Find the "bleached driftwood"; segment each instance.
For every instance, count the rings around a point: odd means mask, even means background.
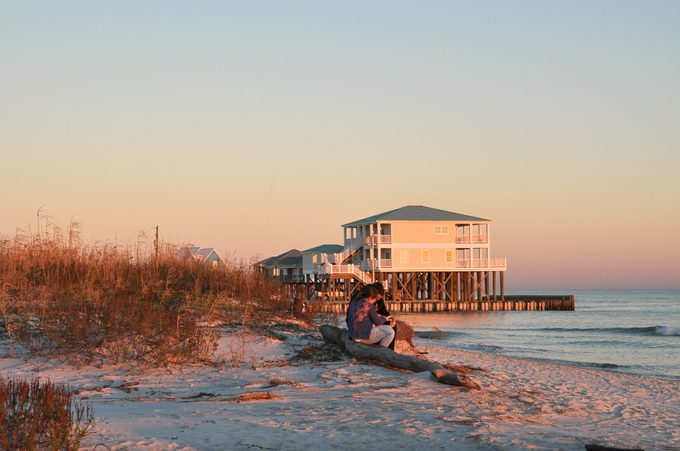
[[[345,348],[349,353],[362,360],[377,360],[394,367],[415,372],[422,372],[429,371],[434,379],[439,382],[445,384],[464,387],[477,390],[481,389],[479,385],[472,379],[468,376],[450,371],[437,363],[412,356],[397,353],[388,348],[374,345],[368,345],[355,342],[349,339],[347,334],[347,330],[328,325],[321,325],[320,331],[325,340],[335,343]]]

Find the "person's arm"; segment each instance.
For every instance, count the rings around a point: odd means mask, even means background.
[[[384,301],[384,299],[381,299],[376,302],[375,307],[376,305],[376,311],[381,315],[386,317],[390,315],[389,311],[387,310],[386,305]]]
[[[368,315],[373,324],[377,325],[381,325],[388,324],[389,320],[383,316],[377,313],[375,308],[376,307],[372,306],[371,307],[368,311]]]

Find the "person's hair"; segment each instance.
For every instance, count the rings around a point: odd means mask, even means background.
[[[360,298],[365,299],[374,298],[379,294],[377,290],[373,287],[369,285],[370,286],[367,286],[362,290]]]
[[[356,300],[357,299],[361,299],[363,294],[363,290],[367,287],[362,283],[360,281],[359,284],[353,291],[350,301]]]
[[[381,295],[384,296],[385,292],[385,290],[383,284],[380,282],[376,282],[368,286],[375,288],[374,289]]]

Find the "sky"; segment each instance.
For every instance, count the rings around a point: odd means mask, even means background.
[[[492,256],[508,258],[508,289],[679,288],[680,279],[680,1],[342,1],[181,2],[177,1],[57,2],[0,0],[0,236],[12,236],[19,230],[36,230],[37,211],[62,228],[77,220],[87,243],[132,243],[143,233],[151,239],[156,225],[163,241],[214,247],[231,258],[245,261],[325,243],[342,243],[341,224],[406,205],[422,205],[492,219]]]

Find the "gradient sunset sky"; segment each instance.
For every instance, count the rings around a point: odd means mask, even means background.
[[[245,260],[342,240],[340,224],[405,205],[418,204],[492,219],[493,256],[508,257],[507,287],[513,289],[626,288],[680,288],[680,1],[593,1],[536,1],[200,2],[158,1],[72,2],[1,1],[0,10],[0,236],[10,236],[34,223],[39,207],[62,227],[77,219],[88,242],[134,242],[140,230],[150,235],[157,224],[165,241],[215,247],[231,257]]]

